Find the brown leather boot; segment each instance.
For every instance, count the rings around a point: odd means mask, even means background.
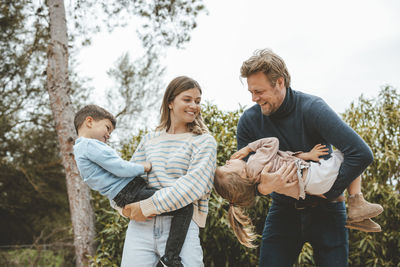
[[[348,198],[348,222],[359,222],[369,218],[372,218],[382,213],[383,209],[381,205],[369,202],[364,199],[362,193],[358,193],[360,194],[350,195]]]
[[[350,229],[354,229],[366,232],[381,232],[381,226],[370,219],[365,219],[365,220],[358,222],[349,222],[348,220],[345,226],[345,227]]]

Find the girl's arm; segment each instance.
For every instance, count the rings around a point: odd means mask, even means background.
[[[329,149],[326,146],[321,144],[316,144],[310,152],[300,152],[296,154],[294,154],[294,156],[304,160],[311,160],[317,162],[319,162],[321,156],[330,154],[328,153]]]
[[[273,137],[268,137],[270,138],[263,138],[255,141],[249,144],[233,154],[230,159],[242,159],[249,155],[248,154],[252,152],[256,152],[258,149],[262,150],[264,155],[268,155],[272,158],[278,151],[279,145],[279,141],[277,138]],[[269,158],[265,160],[269,162]]]

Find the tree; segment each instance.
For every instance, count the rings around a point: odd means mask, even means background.
[[[34,194],[43,190],[48,178],[54,176],[35,171],[35,167],[40,169],[46,157],[38,157],[36,153],[30,153],[42,146],[55,150],[47,153],[54,156],[55,166],[58,172],[62,174],[58,152],[59,147],[44,144],[39,138],[29,138],[35,136],[45,136],[51,138],[55,126],[48,115],[52,113],[49,104],[49,98],[45,90],[45,55],[49,37],[49,7],[51,2],[42,3],[22,0],[17,1],[4,1],[0,3],[1,13],[0,17],[1,37],[1,44],[0,51],[3,59],[0,63],[1,103],[0,107],[1,111],[0,118],[1,157],[0,166],[2,170],[8,170],[0,175],[7,183],[0,182],[1,189],[13,190],[1,196],[12,203],[11,196],[18,196],[18,187],[23,184],[37,189],[27,191],[26,199],[35,199]],[[106,4],[96,1],[80,1],[70,2],[71,6],[67,8],[69,35],[68,46],[62,45],[69,54],[69,63],[73,62],[74,53],[83,45],[90,43],[91,36],[102,29],[105,24],[110,31],[120,25],[122,21],[134,16],[143,17],[137,28],[140,36],[143,40],[146,47],[154,46],[160,48],[173,45],[179,47],[190,39],[189,31],[196,26],[195,17],[204,7],[201,1],[159,1],[155,2],[139,1],[132,2],[116,0]],[[83,87],[83,80],[76,80],[71,63],[66,92],[72,100],[75,107],[83,104],[81,97],[88,90],[79,90]],[[22,209],[14,210],[9,206],[1,206],[8,215],[15,211],[22,213]],[[39,143],[30,149],[21,145],[25,142],[34,141]],[[11,177],[16,177],[20,180],[27,180],[22,183],[11,183],[10,187],[7,179],[14,181]],[[21,172],[21,166],[27,167],[25,163],[17,160],[24,160],[31,163],[28,168],[24,168],[25,172]],[[57,47],[53,42],[53,50],[49,48],[49,56],[55,56],[54,52]],[[95,12],[86,12],[89,10],[103,10],[102,14]],[[20,154],[25,153],[27,157],[17,157],[15,153]],[[44,190],[54,190],[53,186]],[[27,183],[29,177],[35,177]],[[83,23],[87,18],[90,23]],[[40,192],[37,196],[45,196]],[[28,157],[36,155],[34,159]],[[64,189],[57,186],[57,190]],[[52,73],[49,67],[48,72]]]
[[[49,0],[47,3],[49,9],[50,25],[50,42],[48,50],[47,85],[61,151],[63,163],[65,169],[72,222],[74,230],[74,242],[78,266],[88,265],[87,255],[93,255],[93,243],[94,233],[93,212],[90,205],[90,193],[88,187],[84,185],[80,177],[72,155],[72,146],[76,135],[73,128],[73,115],[74,113],[69,95],[68,64],[68,38],[64,4],[63,0]],[[140,2],[133,4],[135,9],[139,9],[140,15],[154,19],[157,27],[141,35],[146,48],[153,47],[154,43],[160,43],[161,40],[165,40],[165,44],[169,45],[173,44],[178,45],[188,40],[187,31],[183,31],[183,38],[180,32],[175,32],[171,35],[178,38],[171,38],[169,31],[164,29],[165,25],[169,25],[165,21],[173,20],[179,10],[174,6],[181,6],[185,7],[193,5],[194,2],[176,2],[160,1],[155,4],[148,5],[144,2]],[[183,28],[193,28],[196,24],[192,24],[184,22],[179,24]],[[192,13],[196,14],[197,10],[193,10],[186,8],[182,14],[188,14]],[[122,4],[130,7],[129,2],[123,1],[116,1],[116,7]],[[153,31],[160,34],[162,38],[155,40],[154,37],[159,35],[152,35]],[[119,13],[122,9],[114,10],[114,13]],[[108,10],[106,5],[102,6]]]
[[[114,79],[116,86],[107,91],[108,110],[115,115],[118,120],[118,125],[116,129],[118,137],[122,140],[126,138],[127,133],[133,135],[132,129],[139,129],[138,125],[146,125],[149,116],[154,109],[152,107],[156,106],[162,97],[160,93],[162,84],[161,79],[164,73],[165,68],[161,67],[158,58],[158,53],[150,50],[144,56],[137,59],[131,64],[129,52],[120,57],[113,68],[108,71],[108,75]]]
[[[77,266],[88,266],[88,260],[87,255],[93,255],[94,251],[94,245],[93,241],[95,236],[94,221],[94,214],[90,202],[90,190],[80,177],[76,164],[73,157],[73,143],[76,138],[76,134],[73,125],[74,111],[71,100],[69,96],[68,63],[68,42],[64,4],[63,0],[50,0],[47,2],[49,9],[50,25],[50,41],[48,49],[47,84],[53,116],[56,124],[56,129],[63,163],[65,170],[72,225],[73,225],[75,250]]]

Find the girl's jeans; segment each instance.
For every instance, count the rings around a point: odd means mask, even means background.
[[[130,221],[127,231],[123,251],[121,266],[124,267],[132,267],[136,266],[141,267],[152,267],[156,266],[161,256],[164,255],[166,244],[170,229],[172,216],[155,216],[150,220],[143,222]],[[187,235],[180,254],[183,266],[198,267],[204,266],[203,261],[203,252],[200,244],[199,231],[199,227],[191,220]]]
[[[283,199],[274,199],[268,213],[262,237],[260,257],[260,266],[277,267],[292,267],[297,260],[299,254],[305,242],[309,242],[313,248],[313,253],[316,266],[346,267],[348,259],[348,232],[345,227],[346,219],[346,211],[344,202],[331,202],[322,199],[310,203],[305,201],[303,205],[295,205],[296,200],[288,202]]]

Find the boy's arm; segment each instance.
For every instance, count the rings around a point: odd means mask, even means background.
[[[134,177],[145,173],[145,168],[151,168],[151,166],[140,164],[135,163],[124,160],[116,153],[116,151],[107,145],[99,141],[95,140],[90,140],[87,144],[86,153],[89,159],[107,171],[119,177]]]
[[[329,154],[329,147],[328,149],[325,145],[319,144],[318,144],[314,146],[314,148],[309,152],[297,152],[299,153],[292,155],[294,156],[304,160],[311,160],[317,162],[319,162],[320,158],[320,156],[327,155]]]

